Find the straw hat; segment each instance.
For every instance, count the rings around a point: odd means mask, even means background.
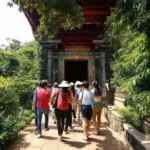
[[[68,85],[72,86],[76,85],[72,82]]]
[[[75,85],[82,85],[82,82],[78,81],[76,81]]]
[[[70,87],[69,83],[66,81],[62,81],[61,84],[60,83],[58,87]]]

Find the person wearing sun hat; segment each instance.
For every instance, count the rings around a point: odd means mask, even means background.
[[[55,111],[57,122],[57,128],[58,132],[59,140],[62,141],[62,137],[64,128],[64,120],[66,117],[69,107],[70,91],[68,90],[70,86],[67,81],[62,81],[61,84],[58,85],[59,89],[57,90],[53,93],[52,92],[51,100],[51,102],[56,95],[57,99],[57,105]]]
[[[80,88],[82,84],[82,82],[78,81],[77,82],[76,80],[75,85],[76,94],[79,95],[80,91]]]

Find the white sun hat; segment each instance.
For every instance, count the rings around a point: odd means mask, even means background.
[[[76,81],[75,85],[82,85],[82,82],[78,81]]]
[[[68,87],[69,89],[70,86],[68,82],[66,81],[62,81],[61,84],[60,83],[58,87]]]
[[[68,85],[72,86],[76,85],[72,82]]]

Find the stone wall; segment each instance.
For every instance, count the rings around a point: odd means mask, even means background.
[[[108,106],[110,107],[104,109],[104,115],[108,122],[108,124],[109,128],[115,132],[119,132],[118,133],[120,136],[120,138],[130,149],[135,150],[150,150],[150,139],[148,138],[143,134],[138,131],[132,126],[131,125],[126,123],[124,119],[118,113],[117,114],[116,107],[112,106]]]
[[[125,94],[121,88],[111,88],[110,91],[107,91],[107,98],[106,96],[107,105],[111,105],[115,107],[116,109],[119,108],[125,108],[124,104],[125,100]],[[149,120],[147,119],[143,121],[143,129],[146,134],[150,134],[150,118]]]
[[[112,93],[113,97],[114,105],[115,106],[118,108],[124,108],[125,96],[125,94],[121,88],[114,88],[116,89],[111,89],[111,90],[113,94]]]

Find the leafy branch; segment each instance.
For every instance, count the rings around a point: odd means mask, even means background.
[[[39,17],[39,25],[38,25],[36,34],[35,34],[37,38],[41,38],[43,35],[49,37],[49,38],[53,38],[61,29],[68,30],[72,30],[81,27],[84,21],[82,12],[80,7],[75,0],[64,0],[66,1],[58,0],[31,0],[10,0],[7,4],[11,7],[13,7],[14,4],[19,6],[20,11],[24,11],[31,12],[36,11]]]

